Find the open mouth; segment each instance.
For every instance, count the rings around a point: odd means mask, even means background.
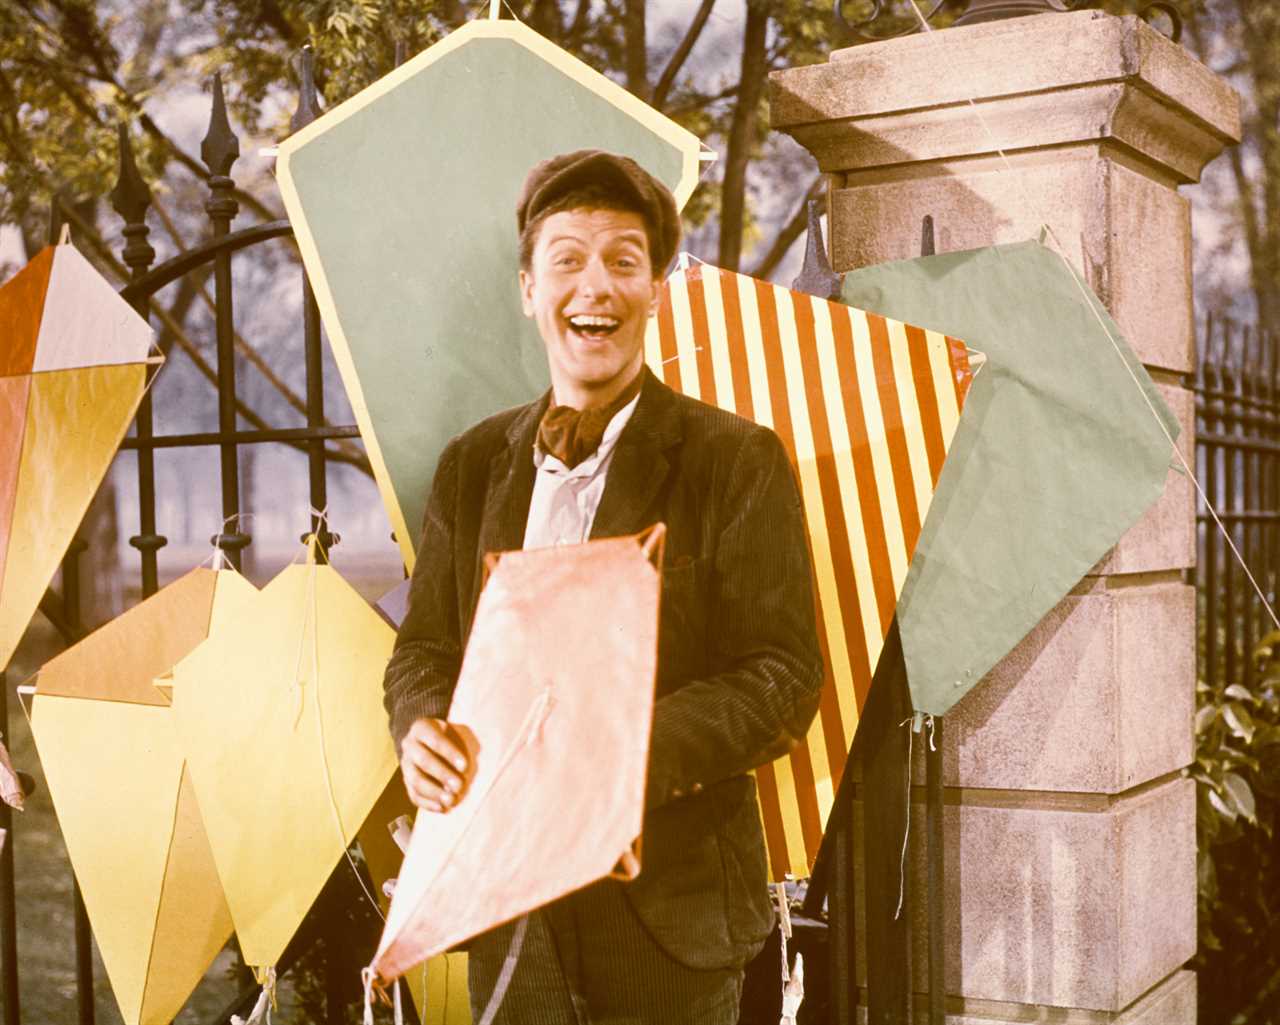
[[[601,340],[610,336],[621,326],[621,320],[615,317],[604,315],[575,315],[567,318],[571,328],[577,335],[590,340]]]

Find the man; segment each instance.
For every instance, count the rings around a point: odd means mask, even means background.
[[[481,584],[484,553],[630,534],[661,520],[667,525],[655,703],[640,876],[629,884],[606,879],[534,912],[498,1020],[526,1024],[736,1022],[744,964],[758,951],[772,925],[763,841],[751,771],[801,740],[817,708],[822,671],[815,630],[808,545],[793,471],[775,434],[748,421],[679,395],[654,378],[643,365],[643,337],[681,233],[674,199],[665,187],[628,158],[586,149],[544,161],[529,173],[516,208],[521,247],[519,282],[524,312],[536,322],[546,348],[553,388],[540,401],[495,415],[453,440],[440,458],[428,504],[406,614],[386,676],[386,703],[408,793],[416,805],[443,813],[455,805],[470,773],[464,749],[445,719]],[[496,986],[513,932],[509,925],[474,940],[469,961],[472,1002],[478,1016]]]

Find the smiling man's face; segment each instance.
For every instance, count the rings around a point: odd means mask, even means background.
[[[523,311],[536,322],[545,345],[556,403],[580,408],[605,405],[618,395],[640,370],[647,320],[656,308],[660,284],[653,274],[644,220],[638,213],[611,209],[575,209],[549,214],[539,228],[529,269],[519,272]]]

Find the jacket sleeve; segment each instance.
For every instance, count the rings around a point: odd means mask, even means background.
[[[438,463],[424,517],[420,543],[410,585],[408,607],[384,676],[384,704],[389,716],[391,733],[399,756],[401,742],[413,722],[420,718],[445,718],[461,664],[461,644],[455,564],[454,525],[458,484],[458,450],[456,440],[446,447]]]
[[[801,502],[792,467],[776,434],[762,429],[750,433],[737,452],[719,505],[721,522],[712,557],[711,605],[707,636],[712,676],[690,682],[655,703],[646,803],[650,808],[755,768],[779,756],[803,739],[817,709],[823,678],[823,663],[816,633],[811,561]]]

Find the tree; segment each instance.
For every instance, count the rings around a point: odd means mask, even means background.
[[[315,49],[320,91],[328,105],[344,99],[393,67],[397,52],[415,54],[476,13],[475,4],[449,0],[172,0],[139,0],[100,5],[87,0],[0,0],[0,220],[23,225],[29,244],[38,236],[36,221],[55,193],[80,201],[101,195],[115,174],[114,126],[122,119],[137,127],[141,163],[148,178],[163,187],[177,175],[204,177],[202,164],[163,128],[170,98],[221,70],[239,123],[251,138],[277,138],[287,132],[288,107],[281,98],[292,89],[294,59],[304,45]],[[751,184],[768,135],[765,81],[770,69],[820,59],[828,18],[796,0],[750,0],[737,43],[721,25],[708,29],[718,0],[705,0],[657,21],[648,0],[521,0],[508,5],[521,18],[722,150],[722,158],[688,212],[694,225],[717,223],[719,262],[735,268],[757,232]],[[281,215],[269,180],[242,182],[238,198],[248,213],[262,220]],[[797,207],[811,180],[793,183],[790,207]],[[767,252],[773,238],[758,241]]]
[[[1189,44],[1198,56],[1234,84],[1243,97],[1243,143],[1228,150],[1229,186],[1220,190],[1219,207],[1233,229],[1223,234],[1216,255],[1242,254],[1247,267],[1247,283],[1242,287],[1230,279],[1214,282],[1215,299],[1222,304],[1238,298],[1233,292],[1248,291],[1249,303],[1235,303],[1273,333],[1280,331],[1280,3],[1275,0],[1195,0],[1187,11]]]

